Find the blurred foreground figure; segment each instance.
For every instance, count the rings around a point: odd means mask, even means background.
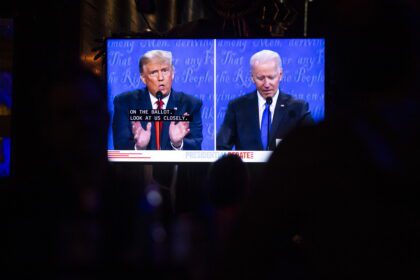
[[[41,129],[42,139],[32,139],[33,135],[27,135],[27,148],[31,150],[31,155],[37,158],[37,165],[31,166],[31,170],[20,171],[21,174],[30,173],[27,177],[17,178],[7,200],[8,211],[3,213],[7,216],[5,243],[1,257],[6,256],[5,261],[10,267],[18,268],[16,272],[47,273],[51,275],[68,275],[64,270],[78,267],[93,268],[100,259],[101,241],[99,226],[99,218],[102,192],[110,182],[106,152],[108,121],[106,93],[99,78],[88,72],[78,69],[73,71],[68,68],[67,75],[56,80],[50,85],[45,85],[46,109],[39,112],[43,124],[37,124]],[[31,146],[32,143],[42,143],[38,146]],[[31,126],[30,117],[27,124]]]
[[[210,168],[207,180],[207,190],[210,201],[214,208],[221,209],[225,207],[230,207],[243,204],[249,192],[249,176],[247,168],[245,164],[241,159],[241,158],[235,155],[226,155],[214,162]]]
[[[48,99],[50,109],[46,115],[44,136],[49,152],[47,158],[47,169],[49,174],[44,174],[44,179],[52,187],[47,189],[45,195],[58,206],[56,219],[57,227],[57,242],[56,246],[57,254],[54,258],[59,267],[72,267],[83,266],[92,267],[98,264],[100,257],[100,241],[101,227],[99,216],[103,202],[103,193],[110,184],[110,174],[108,168],[106,149],[107,145],[107,132],[109,121],[106,98],[106,92],[100,79],[88,71],[76,70],[65,77],[52,84]]]
[[[106,177],[103,172],[107,165],[107,133],[109,121],[106,96],[106,91],[98,77],[86,71],[78,70],[53,85],[49,94],[49,105],[50,111],[46,114],[45,133],[45,140],[50,150],[49,154],[51,167],[57,169],[56,175],[63,173],[64,178],[69,177],[71,181],[76,180],[81,180],[72,183],[81,187],[103,183],[103,181]]]
[[[209,168],[204,185],[204,201],[196,211],[177,215],[173,221],[172,232],[173,252],[173,264],[184,268],[191,280],[199,279],[201,280],[212,279],[215,260],[219,255],[238,218],[249,195],[249,172],[244,162],[237,155],[227,155],[214,162]]]
[[[207,191],[210,204],[214,210],[214,225],[220,242],[224,241],[235,223],[238,216],[249,195],[249,174],[246,165],[238,156],[232,155],[227,155],[217,160],[210,168],[208,178]]]
[[[375,5],[365,5],[358,0],[349,7],[341,2],[334,11],[339,15],[333,22],[330,40],[334,46],[330,50],[334,54],[335,94],[329,101],[334,101],[326,121],[314,127],[300,128],[292,133],[280,144],[270,160],[268,167],[228,243],[228,247],[219,267],[218,279],[344,279],[413,278],[418,278],[420,274],[418,262],[420,227],[420,212],[418,190],[420,183],[418,175],[420,102],[416,95],[414,75],[415,63],[418,59],[418,39],[413,36],[418,24],[418,20],[407,2],[375,1]],[[361,12],[358,19],[358,29],[353,26],[352,19],[355,11]],[[393,32],[393,39],[389,39],[389,32]],[[393,23],[387,20],[392,17]]]
[[[377,276],[418,274],[417,255],[419,249],[416,241],[420,233],[418,197],[417,187],[420,182],[416,174],[415,157],[406,152],[414,149],[420,139],[409,141],[405,138],[395,138],[396,144],[381,136],[393,132],[391,127],[378,128],[376,124],[367,119],[359,119],[352,122],[340,120],[323,124],[316,127],[301,129],[290,135],[274,154],[269,164],[265,178],[245,211],[228,245],[228,253],[223,261],[223,271],[229,271],[226,275],[235,275],[243,279],[257,279],[275,277],[287,279],[371,279]]]

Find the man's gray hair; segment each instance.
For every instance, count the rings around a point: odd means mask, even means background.
[[[147,64],[152,60],[157,60],[162,63],[168,63],[172,68],[173,70],[172,58],[172,54],[170,51],[158,50],[151,50],[147,52],[140,58],[139,63],[140,73],[143,73],[143,66]]]
[[[253,66],[258,63],[262,63],[271,61],[275,61],[278,66],[279,69],[282,69],[282,61],[280,55],[276,52],[269,50],[263,50],[254,54],[250,59],[250,62],[251,70]]]

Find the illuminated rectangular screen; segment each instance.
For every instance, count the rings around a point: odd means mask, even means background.
[[[107,39],[107,67],[108,105],[111,118],[108,140],[108,153],[110,161],[171,162],[213,162],[226,153],[236,153],[247,162],[265,162],[275,148],[289,132],[297,126],[319,121],[324,118],[325,64],[325,39],[117,39]],[[140,72],[140,59],[143,63]]]

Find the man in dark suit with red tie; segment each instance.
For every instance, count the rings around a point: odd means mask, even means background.
[[[225,117],[222,125],[217,135],[217,150],[230,150],[234,148],[237,150],[274,150],[277,144],[294,128],[300,125],[312,124],[313,120],[310,113],[308,103],[302,100],[299,100],[279,90],[279,85],[283,75],[281,59],[278,53],[270,50],[263,50],[254,54],[250,60],[252,79],[256,87],[255,91],[244,95],[229,102]]]
[[[190,95],[172,90],[172,84],[174,77],[174,70],[172,62],[172,53],[168,51],[158,50],[153,50],[145,53],[141,58],[139,62],[140,73],[141,79],[146,86],[145,88],[129,92],[122,93],[115,97],[114,102],[114,112],[112,124],[113,132],[114,149],[121,150],[200,150],[203,138],[202,131],[201,111],[202,101]],[[171,109],[176,110],[176,115],[188,115],[192,117],[192,122],[163,122],[159,121],[153,122],[141,121],[131,122],[129,119],[129,111],[134,109]]]

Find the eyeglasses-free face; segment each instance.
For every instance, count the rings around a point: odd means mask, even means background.
[[[143,66],[143,70],[141,76],[142,81],[147,87],[150,93],[155,96],[158,91],[162,92],[163,96],[167,96],[170,93],[174,76],[174,72],[173,68],[169,63],[156,60],[152,60]]]

